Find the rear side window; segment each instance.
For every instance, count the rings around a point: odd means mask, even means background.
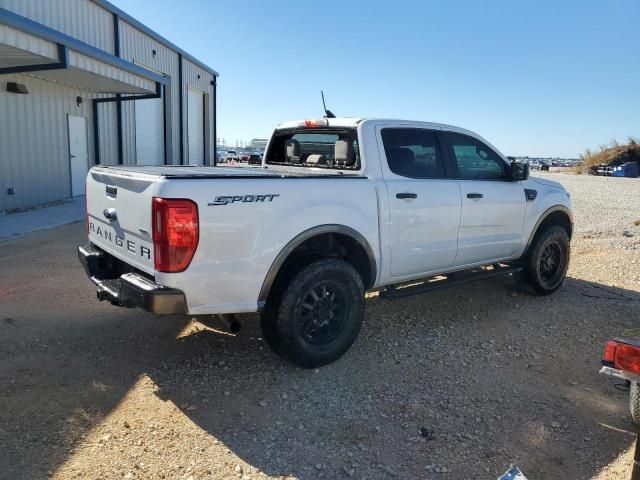
[[[382,132],[382,138],[389,167],[392,172],[405,177],[416,178],[445,178],[445,170],[436,132],[424,129],[384,128]]]
[[[494,151],[480,141],[467,135],[449,132],[447,136],[458,171],[458,178],[470,180],[502,180],[507,178],[507,167],[503,159]]]

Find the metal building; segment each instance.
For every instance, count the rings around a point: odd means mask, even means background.
[[[89,167],[95,164],[182,165],[203,165],[216,164],[216,72],[105,0],[0,0],[0,212],[37,205],[84,193],[84,180]]]
[[[255,138],[251,140],[251,148],[255,150],[265,151],[263,150],[265,150],[269,140],[267,139],[257,139]]]

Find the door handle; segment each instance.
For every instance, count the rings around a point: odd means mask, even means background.
[[[483,194],[479,193],[468,193],[466,196],[471,199],[476,199],[483,198]]]
[[[76,156],[74,155],[70,155],[70,158],[76,158]]]
[[[418,194],[414,193],[404,192],[406,193],[398,193],[396,194],[396,198],[401,199],[416,199]]]

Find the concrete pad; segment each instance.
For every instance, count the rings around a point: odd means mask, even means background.
[[[0,216],[0,241],[25,235],[37,231],[51,228],[82,220],[85,216],[85,203],[84,196],[80,196],[65,200],[61,203],[46,207]]]

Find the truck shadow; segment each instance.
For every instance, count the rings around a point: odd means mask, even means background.
[[[604,341],[637,324],[640,301],[639,293],[569,278],[557,295],[541,298],[517,293],[511,281],[503,279],[468,286],[460,292],[442,291],[397,301],[369,300],[365,327],[353,349],[341,361],[316,371],[304,371],[282,363],[260,342],[256,316],[244,316],[245,329],[239,337],[221,337],[207,329],[185,337],[170,364],[184,373],[189,367],[180,365],[184,356],[199,358],[206,381],[196,385],[187,378],[176,383],[176,374],[160,370],[150,374],[160,388],[159,397],[182,406],[204,399],[194,411],[182,410],[190,419],[251,466],[270,475],[290,475],[301,478],[362,476],[368,478],[417,477],[429,475],[426,465],[442,464],[462,478],[495,478],[515,462],[532,478],[590,478],[631,444],[634,429],[629,419],[626,393],[616,388],[615,382],[597,374]]]
[[[257,315],[242,315],[243,329],[237,337],[226,334],[219,325],[192,323],[177,317],[157,319],[145,314],[96,303],[82,271],[68,264],[65,279],[52,274],[62,265],[56,260],[21,270],[21,284],[0,283],[0,444],[0,478],[85,477],[118,478],[131,470],[138,478],[148,478],[163,470],[167,478],[218,478],[237,462],[244,474],[264,473],[302,478],[432,478],[428,465],[441,464],[459,478],[494,478],[515,462],[531,478],[589,478],[632,443],[625,394],[596,372],[604,341],[637,324],[640,293],[569,278],[557,294],[542,298],[517,293],[509,280],[501,279],[394,301],[368,300],[365,325],[354,347],[338,362],[317,370],[298,370],[273,355],[261,339]],[[37,284],[49,308],[35,307],[30,282]],[[4,256],[0,260],[8,276],[19,268]]]

